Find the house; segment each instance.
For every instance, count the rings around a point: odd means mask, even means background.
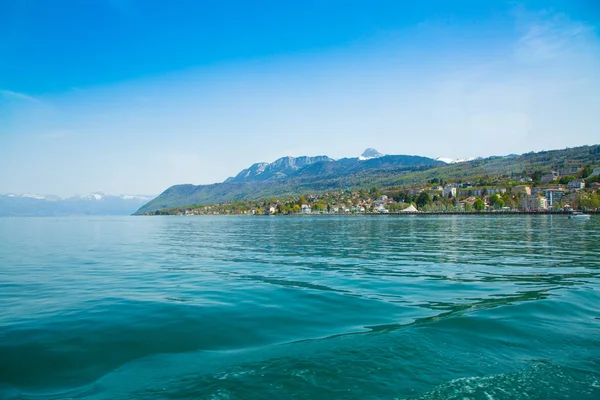
[[[478,189],[472,188],[468,189],[464,189],[459,192],[460,197],[471,196],[475,196],[479,197],[483,196],[485,189],[481,189],[481,188]]]
[[[474,196],[469,196],[464,200],[459,203],[463,204],[469,203],[472,207],[477,198]]]
[[[455,187],[447,186],[445,186],[442,191],[442,197],[445,198],[455,198],[457,193],[457,191]]]
[[[530,186],[522,185],[516,185],[518,186],[514,186],[511,190],[511,193],[514,195],[518,195],[522,194],[527,195],[531,195],[531,188]]]
[[[389,199],[388,198],[386,195],[382,195],[378,197],[377,200],[378,201],[385,202]]]
[[[487,190],[489,195],[498,194],[502,194],[506,193],[506,189],[504,188],[490,188]]]
[[[378,203],[374,205],[374,212],[384,213],[385,212],[390,212],[386,209],[385,208],[383,203]]]
[[[538,195],[524,195],[520,197],[519,208],[526,211],[533,211],[546,210],[548,207],[548,201],[545,197]]]
[[[600,189],[600,182],[593,182],[590,184],[590,188],[596,190]]]
[[[571,190],[577,190],[584,189],[585,187],[585,181],[582,179],[576,179],[569,181],[567,184],[567,188]]]
[[[311,212],[311,206],[306,204],[302,204],[301,209],[301,213],[304,214],[310,214]]]

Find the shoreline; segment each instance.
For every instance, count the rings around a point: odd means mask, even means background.
[[[474,211],[470,212],[450,211],[438,211],[400,212],[402,211],[383,213],[368,212],[360,213],[316,213],[306,213],[282,214],[278,213],[272,214],[234,214],[230,213],[212,214],[160,214],[162,215],[151,214],[137,215],[133,214],[132,216],[142,216],[146,217],[163,216],[195,216],[197,217],[210,216],[257,217],[268,217],[272,216],[281,217],[303,217],[314,216],[323,217],[327,216],[342,217],[375,216],[420,216],[437,215],[488,216],[519,215],[561,215],[568,216],[575,212],[579,212],[591,215],[600,215],[600,210],[586,211],[575,210],[571,211],[544,210],[542,211]]]

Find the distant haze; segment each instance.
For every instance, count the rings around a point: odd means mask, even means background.
[[[370,146],[383,153],[459,159],[554,149],[600,142],[600,67],[599,8],[593,1],[459,2],[436,1],[409,7],[410,2],[382,1],[377,7],[359,2],[299,3],[295,6],[273,1],[258,7],[244,2],[232,7],[185,0],[167,8],[159,1],[112,1],[94,3],[37,1],[0,3],[0,193],[83,194],[99,190],[109,193],[158,193],[176,183],[204,184],[220,182],[259,161],[271,162],[283,156],[357,157]]]

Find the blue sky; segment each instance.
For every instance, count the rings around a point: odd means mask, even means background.
[[[418,2],[387,1],[221,2],[179,1],[175,5],[162,1],[106,0],[38,1],[0,0],[0,172],[0,192],[32,192],[65,196],[99,190],[111,193],[158,193],[176,183],[206,184],[221,181],[257,161],[272,161],[284,155],[357,156],[368,146],[385,153],[451,157],[488,156],[600,143],[600,41],[598,29],[600,9],[598,1],[430,1]]]

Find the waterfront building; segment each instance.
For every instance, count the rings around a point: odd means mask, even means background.
[[[565,194],[565,191],[561,189],[545,189],[542,193],[545,198],[546,198],[548,202],[548,206],[553,206],[556,204],[560,203]]]
[[[519,208],[524,211],[535,211],[546,210],[548,207],[548,201],[545,197],[538,195],[524,195],[520,197]]]

